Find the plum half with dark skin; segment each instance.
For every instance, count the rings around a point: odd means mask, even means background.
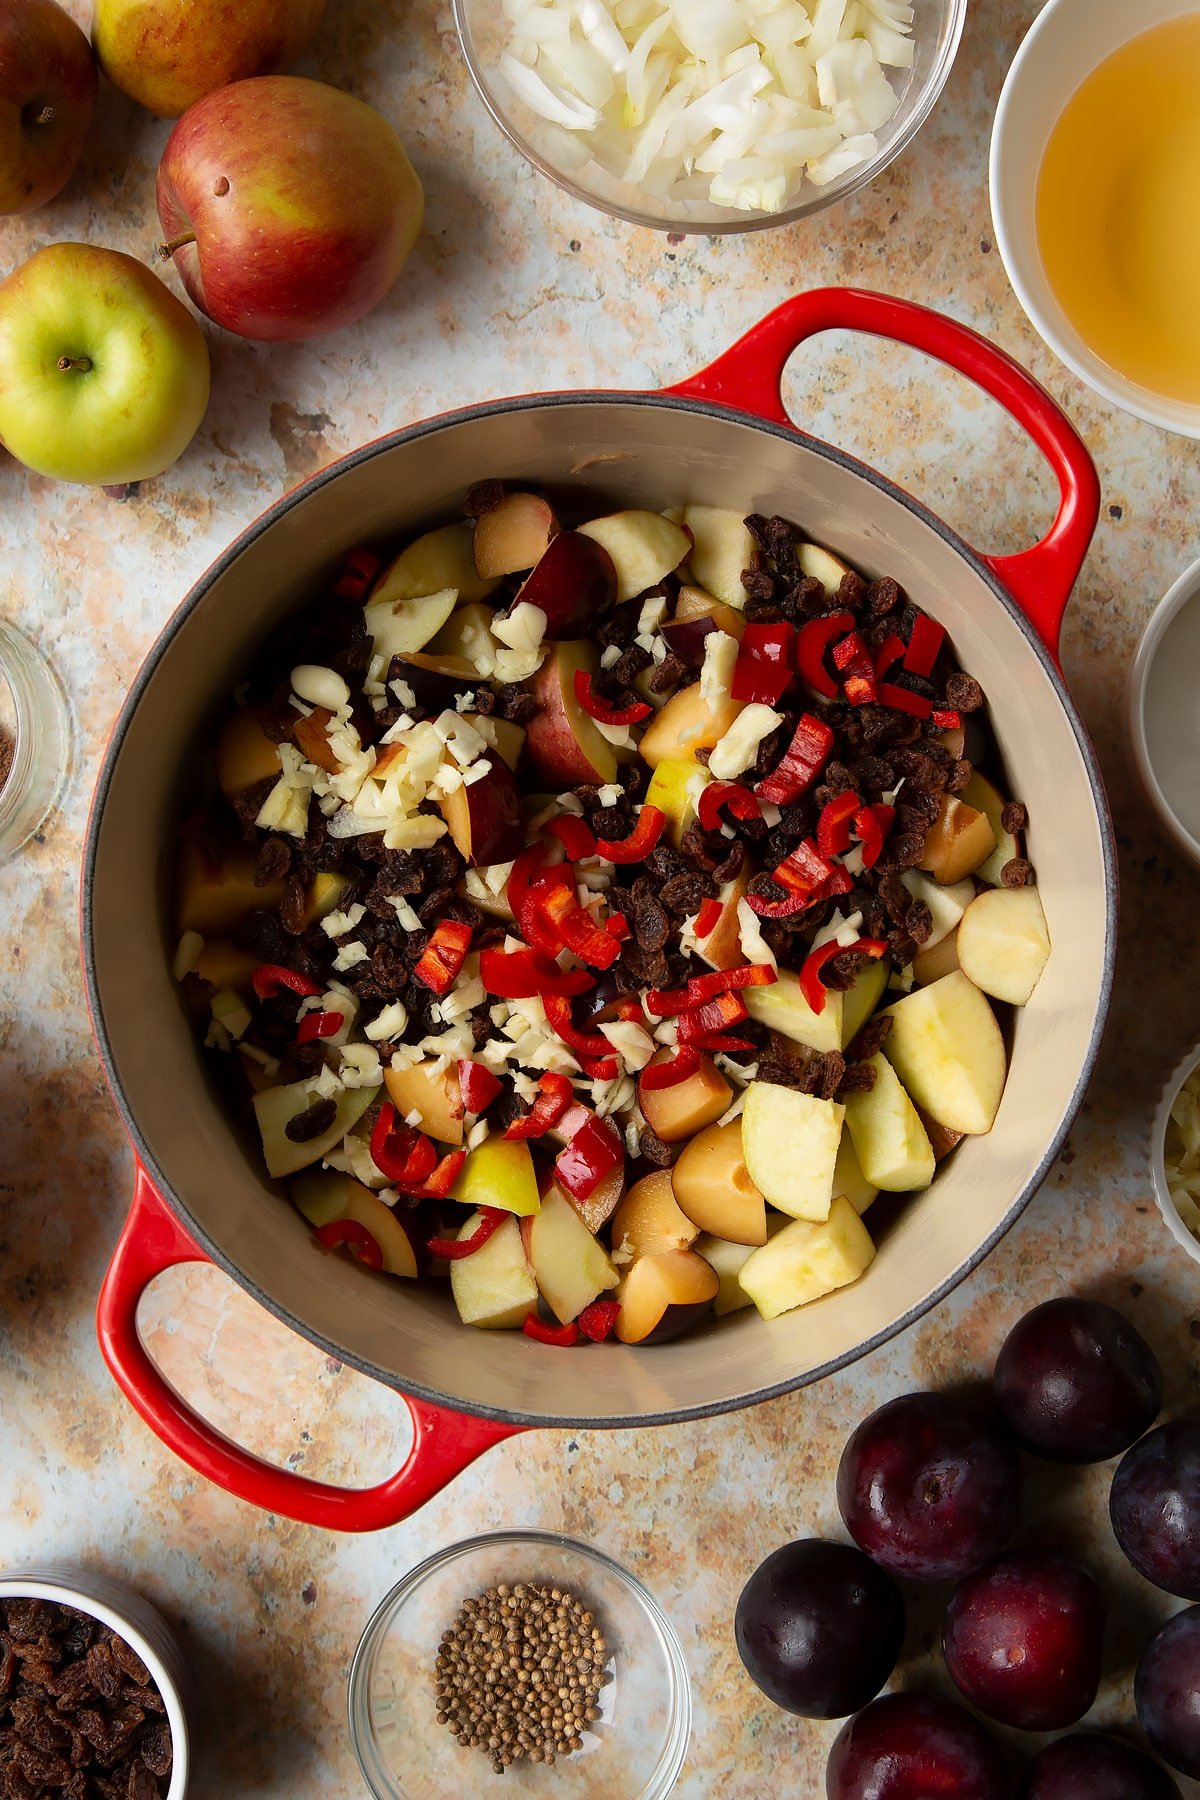
[[[884,1404],[858,1426],[842,1452],[837,1478],[837,1499],[843,1520],[858,1546],[892,1573],[927,1581],[955,1579],[984,1565],[1003,1549],[1016,1525],[1020,1501],[1020,1468],[1016,1451],[988,1411],[950,1394],[914,1393]]]
[[[1118,1739],[1103,1733],[1077,1733],[1060,1739],[1044,1748],[1032,1762],[1021,1791],[1021,1800],[1181,1800],[1179,1787],[1155,1761]]]
[[[1114,1533],[1126,1557],[1141,1575],[1167,1592],[1189,1600],[1200,1600],[1200,1416],[1194,1415],[1157,1427],[1126,1453],[1116,1471],[1110,1493],[1110,1515]]]
[[[944,1699],[892,1693],[875,1700],[842,1728],[830,1752],[826,1772],[826,1800],[1008,1800],[1013,1790],[1000,1752],[982,1725],[961,1707]]]
[[[1085,1463],[1104,1460],[1129,1448],[1153,1423],[1162,1401],[1162,1371],[1149,1345],[1119,1311],[1102,1303],[1064,1296],[1036,1307],[1019,1321],[1007,1337],[995,1364],[993,1387],[997,1407],[1023,1448],[1055,1462]]]
[[[1135,1678],[1135,1704],[1140,1722],[1155,1751],[1174,1769],[1200,1781],[1200,1605],[1173,1616],[1159,1631],[1143,1653]]]
[[[741,1592],[734,1628],[739,1655],[752,1679],[776,1705],[809,1718],[838,1718],[854,1712],[877,1694],[892,1673],[903,1641],[906,1615],[899,1591],[889,1576],[851,1545],[809,1538],[779,1548],[760,1565]]]
[[[968,1700],[982,1712],[1001,1723],[1027,1730],[1056,1730],[1077,1722],[1094,1702],[1099,1685],[1105,1610],[1102,1593],[1085,1570],[1063,1558],[1029,1551],[1010,1555],[960,1582],[950,1601],[943,1630],[943,1650],[949,1674]]]

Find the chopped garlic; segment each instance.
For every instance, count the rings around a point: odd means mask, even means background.
[[[737,639],[720,630],[709,633],[705,640],[705,652],[700,677],[700,692],[711,716],[715,714],[730,701],[733,675],[739,648]]]
[[[406,1029],[408,1022],[408,1011],[401,1001],[394,1001],[384,1008],[374,1021],[364,1026],[365,1036],[373,1042],[400,1038]]]
[[[339,1072],[344,1086],[349,1089],[376,1086],[383,1080],[379,1054],[373,1045],[363,1043],[347,1044],[342,1050]]]
[[[412,933],[422,929],[422,924],[420,918],[406,898],[399,896],[387,896],[387,901],[395,910],[400,924],[405,931]]]
[[[616,805],[622,797],[624,791],[619,785],[610,783],[599,788],[597,792],[597,798],[600,806],[606,808]]]
[[[636,1071],[645,1067],[655,1053],[657,1046],[645,1029],[634,1021],[620,1021],[613,1023],[602,1023],[599,1029],[630,1070]]]
[[[252,1015],[240,996],[229,989],[222,989],[213,995],[211,1003],[212,1018],[235,1040],[240,1039],[252,1023]]]
[[[848,948],[856,942],[861,934],[861,929],[863,918],[861,911],[856,911],[847,918],[841,913],[840,909],[836,909],[831,917],[813,938],[812,948],[816,949],[835,939],[842,948]]]
[[[333,714],[350,703],[350,690],[344,679],[331,668],[318,665],[309,664],[296,667],[291,674],[291,687],[296,695],[316,707],[321,707]]]
[[[339,972],[345,972],[368,960],[370,954],[365,944],[360,940],[354,940],[341,947],[334,962],[334,968]]]
[[[767,966],[778,969],[777,959],[763,937],[761,920],[744,897],[738,901],[737,914],[741,951],[747,962],[759,966]]]
[[[256,825],[261,829],[301,838],[306,835],[308,819],[308,795],[291,786],[286,778],[281,778],[267,796],[255,820]]]
[[[333,911],[321,921],[322,928],[332,940],[342,936],[357,925],[365,915],[366,908],[360,903],[356,903],[344,911]]]
[[[490,1127],[486,1118],[480,1118],[469,1131],[466,1138],[466,1149],[471,1150],[476,1149],[489,1137]]]
[[[416,708],[416,698],[414,690],[408,682],[400,678],[395,678],[388,684],[391,691],[398,704],[407,709],[412,710]]]
[[[600,663],[601,669],[606,671],[614,666],[620,659],[623,653],[620,645],[609,645],[601,652]]]
[[[783,716],[764,704],[752,702],[744,708],[710,753],[708,766],[710,774],[716,779],[733,779],[752,763],[763,740],[783,722]]]
[[[428,814],[418,814],[397,819],[387,826],[384,832],[384,844],[387,849],[417,848],[429,848],[446,834],[448,828],[444,820]]]
[[[548,621],[547,612],[530,602],[521,600],[505,617],[493,618],[491,625],[491,634],[503,644],[516,651],[537,652],[542,645]]]
[[[665,616],[668,602],[665,595],[658,593],[651,595],[644,601],[638,618],[637,629],[638,634],[656,633]]]

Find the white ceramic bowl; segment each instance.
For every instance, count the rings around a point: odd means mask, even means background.
[[[101,1575],[73,1566],[52,1565],[36,1569],[12,1571],[0,1578],[0,1599],[31,1598],[69,1606],[100,1621],[121,1636],[145,1663],[164,1702],[172,1739],[173,1765],[166,1800],[184,1800],[189,1783],[189,1738],[184,1698],[188,1685],[187,1670],[181,1646],[164,1619],[151,1604],[129,1589]]]
[[[1189,858],[1200,866],[1200,704],[1196,690],[1196,672],[1200,665],[1200,559],[1179,577],[1155,610],[1143,632],[1130,673],[1127,695],[1127,731],[1134,766],[1150,801],[1165,829]]]
[[[1030,321],[1062,362],[1111,404],[1144,420],[1186,436],[1200,437],[1200,405],[1176,402],[1121,375],[1091,349],[1068,318],[1050,288],[1038,251],[1035,210],[1037,180],[1049,138],[1064,108],[1087,76],[1121,46],[1159,24],[1200,11],[1200,0],[1141,0],[1133,7],[1125,0],[1049,0],[1027,35],[1010,68],[997,109],[991,142],[990,173],[991,206],[996,242],[1011,283]]]
[[[1200,1242],[1183,1222],[1171,1197],[1165,1167],[1165,1141],[1170,1112],[1179,1091],[1200,1062],[1200,1045],[1195,1045],[1178,1063],[1167,1082],[1151,1128],[1150,1151],[1151,1175],[1156,1201],[1168,1229],[1179,1244],[1196,1263],[1200,1264]]]

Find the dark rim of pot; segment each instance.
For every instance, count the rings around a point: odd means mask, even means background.
[[[182,1221],[206,1255],[280,1322],[338,1360],[394,1390],[448,1409],[518,1427],[620,1429],[709,1417],[774,1399],[846,1368],[902,1332],[941,1301],[979,1265],[1013,1225],[1047,1175],[1069,1133],[1095,1067],[1112,994],[1116,946],[1118,879],[1111,818],[1099,766],[1083,722],[1052,656],[1018,604],[980,555],[925,505],[860,459],[796,429],[729,406],[653,392],[597,391],[526,396],[451,411],[379,438],[327,467],[275,502],[217,558],[175,611],[147,655],[116,720],[95,789],[86,834],[81,880],[82,949],[87,998],[97,1048],[112,1097],[134,1148],[160,1195]],[[390,1374],[314,1330],[260,1291],[212,1240],[151,1153],[118,1080],[102,1010],[92,941],[94,872],[105,802],[128,726],[173,636],[253,539],[325,485],[399,445],[499,414],[564,407],[632,405],[730,420],[793,444],[797,441],[832,464],[868,480],[938,536],[967,563],[1017,625],[1071,724],[1088,776],[1100,824],[1105,873],[1106,915],[1102,978],[1088,1048],[1060,1124],[1033,1173],[994,1230],[949,1276],[913,1307],[849,1351],[814,1368],[734,1397],[665,1411],[584,1418],[567,1413],[532,1414],[475,1402],[412,1381],[398,1389]]]

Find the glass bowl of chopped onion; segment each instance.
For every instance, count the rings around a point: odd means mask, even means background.
[[[413,1569],[381,1602],[364,1633],[352,1664],[349,1687],[350,1732],[362,1773],[374,1800],[452,1800],[513,1792],[562,1800],[666,1800],[682,1768],[691,1732],[690,1684],[682,1650],[669,1620],[641,1582],[599,1550],[555,1533],[504,1530],[455,1544]],[[503,1686],[511,1714],[516,1678],[479,1651],[474,1625],[482,1637],[495,1622],[546,1652],[556,1682],[567,1679],[552,1635],[561,1608],[587,1622],[582,1635],[597,1634],[587,1711],[595,1717],[575,1734],[576,1747],[547,1757],[523,1752],[498,1771],[499,1744],[512,1742],[514,1727],[497,1724],[505,1710],[493,1702],[484,1742],[464,1744],[446,1713],[481,1704]]]
[[[1200,1046],[1196,1046],[1179,1062],[1167,1083],[1151,1130],[1151,1173],[1157,1204],[1173,1237],[1200,1264]]]
[[[716,235],[796,221],[863,187],[902,152],[929,116],[948,78],[964,27],[966,0],[453,0],[455,19],[469,70],[493,119],[531,163],[577,198],[633,223],[671,232]]]

